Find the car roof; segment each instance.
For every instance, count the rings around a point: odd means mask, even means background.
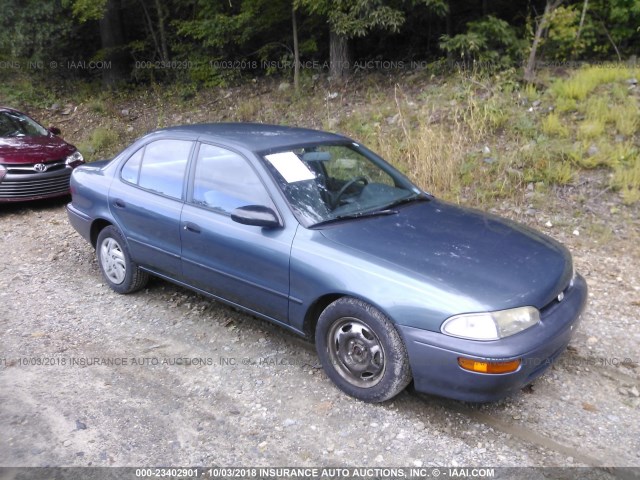
[[[215,142],[242,147],[255,152],[261,152],[280,149],[290,146],[297,146],[306,144],[351,141],[346,137],[336,134],[310,129],[277,125],[253,123],[214,123],[210,124],[196,124],[171,127],[156,131],[154,135],[165,132],[181,132],[199,135],[201,140],[208,139]]]

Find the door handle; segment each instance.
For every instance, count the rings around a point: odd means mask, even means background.
[[[186,230],[195,233],[201,233],[201,230],[199,226],[193,223],[189,222],[185,222],[184,225],[184,230]]]
[[[114,202],[114,206],[118,208],[125,208],[126,205],[125,204],[121,199],[116,199]]]

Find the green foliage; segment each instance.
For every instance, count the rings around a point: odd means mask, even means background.
[[[554,113],[550,113],[548,116],[543,119],[542,124],[542,131],[546,134],[552,136],[556,136],[565,137],[569,135],[569,131],[564,122],[560,119],[558,115]]]
[[[296,0],[295,5],[301,7],[310,13],[326,17],[332,31],[347,38],[362,37],[368,34],[372,29],[376,28],[397,32],[405,20],[404,14],[401,10],[390,5],[391,2],[380,0],[373,1],[367,0]],[[437,8],[442,9],[441,1],[431,1],[427,0],[426,4],[433,4]]]
[[[581,5],[575,3],[574,5],[560,6],[552,12],[549,21],[548,36],[542,40],[541,45],[544,50],[545,56],[557,60],[562,60],[571,58],[582,54],[592,45],[595,40],[594,25],[588,16],[578,39],[578,33],[581,14]]]
[[[639,69],[630,69],[622,68],[615,64],[592,67],[586,67],[579,70],[570,79],[558,79],[554,81],[551,87],[551,92],[554,97],[559,98],[567,98],[577,100],[583,100],[593,91],[599,86],[615,82],[627,80],[638,73]]]
[[[490,15],[482,19],[467,23],[467,32],[453,36],[443,35],[440,40],[440,48],[446,52],[456,54],[466,62],[477,61],[507,66],[520,57],[523,51],[524,44],[518,37],[514,28],[505,21]]]
[[[63,5],[71,8],[74,16],[81,22],[85,22],[91,20],[99,20],[104,14],[105,9],[108,0],[62,0]]]
[[[623,201],[628,204],[640,202],[640,155],[636,151],[636,155],[627,162],[617,169],[612,180],[612,186],[617,189],[620,190]]]
[[[43,0],[0,0],[0,50],[0,54],[8,55],[18,59],[41,60],[48,60],[52,54],[62,53],[63,48],[69,46],[67,39],[72,35],[72,22],[67,12],[54,2]]]
[[[92,131],[88,139],[85,140],[78,143],[78,148],[83,154],[86,160],[90,162],[105,158],[108,158],[115,154],[119,147],[119,141],[118,134],[111,129],[103,127],[98,127]]]
[[[573,164],[583,168],[609,168],[613,171],[611,186],[620,191],[623,201],[630,203],[640,201],[640,156],[637,145],[640,140],[638,133],[638,119],[640,115],[640,108],[637,97],[627,87],[626,81],[631,78],[637,78],[640,73],[640,68],[626,68],[613,64],[611,68],[587,67],[576,71],[571,77],[558,79],[553,82],[549,91],[549,96],[558,106],[565,105],[542,119],[541,126],[545,133],[558,137],[556,150],[564,152],[559,161],[565,164]],[[557,181],[564,175],[561,170],[546,172]]]

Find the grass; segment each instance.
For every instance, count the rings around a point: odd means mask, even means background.
[[[600,137],[604,134],[605,130],[605,123],[600,119],[590,119],[582,122],[578,124],[577,138],[582,140],[586,140],[595,139]]]
[[[114,130],[104,127],[98,127],[91,132],[89,138],[78,143],[78,148],[89,162],[105,158],[110,158],[123,147],[120,143],[118,134]]]
[[[569,134],[569,130],[565,124],[560,118],[557,114],[552,112],[546,117],[542,121],[542,130],[546,135],[552,136],[567,137]]]
[[[155,128],[186,122],[221,121],[254,121],[320,128],[345,134],[365,144],[395,165],[423,188],[449,200],[487,206],[499,198],[522,199],[528,183],[534,183],[537,191],[553,185],[565,185],[577,181],[583,168],[606,168],[611,170],[611,188],[617,190],[626,203],[640,202],[639,155],[639,96],[628,86],[627,79],[640,76],[640,69],[624,68],[609,69],[589,67],[574,71],[569,77],[550,79],[548,88],[517,84],[517,75],[502,72],[499,76],[479,73],[440,77],[413,74],[405,79],[368,75],[341,85],[306,79],[300,92],[277,90],[281,79],[262,79],[238,86],[199,89],[191,85],[163,85],[154,83],[111,93],[107,96],[95,86],[69,88],[43,102],[77,105],[92,122],[89,130],[77,129],[83,137],[69,140],[75,142],[90,161],[111,156],[140,135]],[[18,82],[15,94],[32,102],[42,87]],[[131,110],[131,116],[119,114],[124,109]],[[3,84],[0,92],[9,88]]]
[[[618,64],[611,64],[609,65],[593,66],[584,68],[579,71],[568,79],[559,79],[554,82],[551,87],[551,91],[553,95],[559,98],[564,98],[573,99],[577,101],[584,101],[598,86],[626,80],[634,76],[638,76],[639,68],[631,69],[622,67]]]
[[[631,204],[640,201],[640,152],[636,149],[630,149],[627,156],[619,159],[619,165],[616,169],[612,181],[612,186],[619,190],[624,203]]]
[[[630,204],[640,201],[640,159],[636,147],[640,142],[640,137],[638,133],[640,110],[640,97],[627,81],[640,75],[640,69],[611,65],[612,68],[589,67],[578,70],[572,76],[555,80],[547,93],[547,98],[556,105],[555,111],[541,119],[541,130],[550,136],[562,137],[563,141],[554,147],[559,151],[564,151],[567,155],[557,161],[572,165],[574,169],[579,168],[610,168],[613,173],[610,186],[619,191],[624,202]],[[558,183],[567,178],[561,167],[557,167],[560,175],[554,180]]]

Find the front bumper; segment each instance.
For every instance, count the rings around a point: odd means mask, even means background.
[[[564,299],[541,311],[541,323],[515,335],[495,341],[476,341],[457,338],[436,332],[398,325],[397,326],[407,348],[416,390],[455,399],[474,402],[487,402],[497,400],[519,390],[541,375],[566,348],[580,320],[580,316],[586,304],[588,289],[584,278],[578,275],[572,287],[566,289]],[[489,374],[472,372],[461,368],[457,362],[460,356],[484,362],[521,359],[522,363],[516,372],[502,374]]]

